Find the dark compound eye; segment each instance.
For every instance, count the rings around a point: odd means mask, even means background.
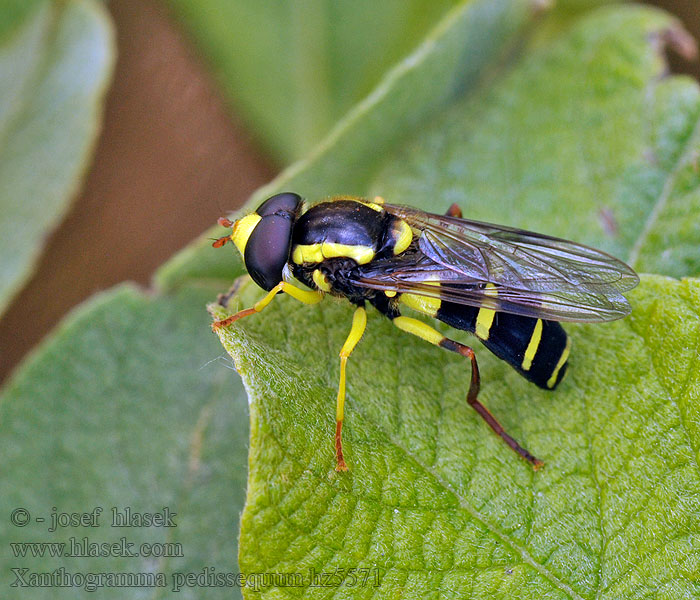
[[[298,194],[290,192],[284,192],[273,196],[264,201],[256,210],[257,214],[263,217],[274,214],[287,213],[291,216],[296,217],[298,210],[302,200]]]
[[[252,232],[246,244],[244,258],[246,269],[256,284],[268,291],[282,281],[282,272],[289,259],[293,228],[301,205],[301,197],[293,193],[282,193],[271,197],[262,204],[256,211],[262,218]]]

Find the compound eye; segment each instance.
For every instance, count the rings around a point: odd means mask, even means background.
[[[292,217],[296,217],[299,208],[302,200],[298,194],[290,192],[284,192],[270,197],[261,204],[255,212],[262,217],[275,214],[281,214],[285,213]]]
[[[282,281],[282,272],[289,259],[294,219],[287,216],[281,216],[277,214],[270,214],[263,217],[252,232],[245,247],[244,261],[247,270],[251,277],[259,286],[268,291]]]

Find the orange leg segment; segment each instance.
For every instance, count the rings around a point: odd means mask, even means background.
[[[287,282],[280,282],[262,299],[256,303],[253,307],[243,310],[222,320],[214,321],[211,326],[214,331],[227,326],[244,317],[260,312],[269,305],[279,292],[283,292],[306,304],[315,304],[321,301],[323,297],[323,293],[318,291],[304,290],[298,288]]]
[[[480,377],[475,354],[472,348],[452,340],[444,336],[434,328],[421,321],[408,317],[401,316],[394,319],[393,323],[402,330],[417,336],[437,346],[459,354],[471,362],[471,379],[467,395],[467,401],[502,440],[516,453],[531,464],[536,471],[545,464],[533,455],[508,434],[496,419],[478,399],[478,395],[480,388]]]

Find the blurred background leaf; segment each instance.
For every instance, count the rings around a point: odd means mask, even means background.
[[[75,587],[7,588],[15,579],[9,569],[20,567],[36,572],[50,572],[62,567],[70,574],[115,572],[148,573],[201,572],[206,566],[225,573],[236,571],[238,521],[245,494],[248,419],[246,394],[212,335],[206,335],[209,321],[202,305],[216,293],[216,288],[184,289],[175,295],[150,297],[128,285],[96,297],[70,316],[28,361],[0,398],[1,477],[0,518],[0,570],[3,574],[3,597],[30,598],[76,598]],[[173,543],[182,545],[171,557],[127,556],[62,556],[16,557],[10,542],[68,542],[71,537],[96,544],[117,543],[123,535],[136,552],[141,544]],[[175,528],[152,527],[112,528],[111,507],[155,514],[167,507],[174,516]],[[59,512],[89,512],[99,506],[103,510],[99,527],[67,527],[49,532],[52,506]],[[158,597],[171,594],[171,579],[165,591],[134,586],[97,589],[100,598]],[[19,506],[31,513],[33,521],[23,529],[11,525],[9,514]],[[188,587],[177,595],[186,598],[201,598],[201,587]],[[235,587],[209,597],[241,596]],[[36,523],[36,517],[46,518],[45,524]]]
[[[76,193],[89,162],[100,124],[104,95],[110,80],[114,59],[113,35],[111,24],[100,3],[84,0],[75,0],[63,3],[42,2],[8,3],[8,18],[0,19],[0,143],[0,314],[28,278],[42,250],[44,239],[63,217]]]
[[[390,67],[413,49],[423,37],[458,0],[358,0],[351,2],[338,2],[334,0],[310,0],[302,2],[287,2],[275,0],[168,0],[184,25],[207,55],[225,92],[273,157],[283,164],[300,158],[327,134],[335,122],[357,102],[371,91]]]

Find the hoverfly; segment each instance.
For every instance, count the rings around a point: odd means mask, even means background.
[[[453,205],[444,216],[384,202],[379,196],[373,200],[339,195],[307,208],[298,194],[287,192],[268,197],[254,212],[238,220],[218,219],[220,224],[233,230],[213,243],[217,248],[232,240],[240,252],[250,277],[269,293],[252,307],[212,324],[214,329],[228,326],[239,319],[262,311],[280,291],[308,304],[319,303],[325,294],[346,298],[356,306],[349,334],[340,352],[340,376],[336,408],[335,450],[337,471],[347,470],[342,444],[347,359],[364,333],[366,322],[365,304],[371,304],[402,330],[464,357],[472,363],[467,401],[504,442],[536,469],[544,464],[508,434],[478,398],[480,377],[474,350],[447,337],[423,321],[401,314],[404,306],[430,316],[458,329],[471,332],[491,351],[527,379],[543,389],[555,389],[566,372],[571,342],[559,321],[596,322],[620,319],[632,310],[622,293],[635,287],[640,279],[629,266],[604,252],[569,241],[527,231],[463,219],[459,207]],[[292,283],[292,277],[311,289],[301,289]]]

